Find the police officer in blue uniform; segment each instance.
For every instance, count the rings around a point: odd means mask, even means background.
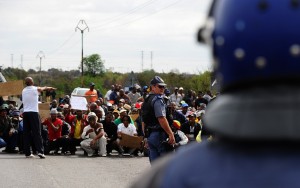
[[[151,87],[151,91],[145,100],[142,107],[142,117],[145,129],[145,134],[147,138],[147,142],[149,149],[149,159],[151,163],[155,160],[162,155],[167,152],[167,148],[166,144],[175,145],[175,139],[172,131],[169,125],[167,117],[166,109],[166,105],[164,101],[163,96],[166,84],[164,82],[159,76],[155,76],[150,83]]]
[[[189,187],[244,187],[300,187],[300,84],[300,0],[215,0],[209,13],[206,24],[199,32],[199,40],[211,45],[214,58],[214,70],[221,86],[221,95],[211,102],[206,111],[204,122],[207,129],[215,135],[215,140],[211,142],[203,142],[178,152],[173,156],[157,161],[141,180],[135,187],[160,187],[164,188]]]

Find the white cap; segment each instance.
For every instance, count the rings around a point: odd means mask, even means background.
[[[50,111],[50,114],[57,114],[58,112],[56,108],[52,108]]]

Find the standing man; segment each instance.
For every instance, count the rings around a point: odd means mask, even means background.
[[[90,88],[87,92],[86,90],[85,96],[89,96],[88,101],[89,103],[97,101],[98,97],[97,90],[94,89],[95,85],[92,81],[90,84]]]
[[[147,136],[147,141],[149,148],[149,159],[151,163],[166,152],[166,146],[161,143],[167,142],[171,145],[175,145],[175,139],[172,131],[170,127],[167,119],[166,108],[166,104],[164,103],[163,96],[166,84],[164,82],[159,76],[155,76],[150,82],[151,86],[151,91],[149,95],[145,100],[142,107],[142,116],[145,127],[145,131]]]
[[[23,89],[22,94],[22,100],[24,108],[23,119],[23,123],[24,129],[23,127],[24,135],[24,152],[26,157],[28,158],[32,158],[35,156],[31,153],[30,148],[30,141],[33,140],[33,143],[38,153],[38,155],[41,159],[45,159],[43,144],[42,145],[41,126],[41,122],[39,114],[38,105],[38,100],[39,92],[41,92],[45,90],[53,90],[56,88],[50,87],[38,87],[34,86],[34,82],[32,78],[30,77],[26,77],[25,79],[25,83],[26,87]]]

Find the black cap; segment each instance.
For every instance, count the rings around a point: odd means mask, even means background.
[[[92,81],[90,84],[90,88],[92,86],[96,86],[95,85]]]
[[[152,85],[156,85],[157,84],[162,86],[166,86],[167,84],[164,83],[163,79],[158,76],[156,76],[151,80],[150,84]]]

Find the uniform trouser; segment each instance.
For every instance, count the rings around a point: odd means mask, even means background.
[[[29,156],[31,153],[30,149],[30,145],[31,137],[33,138],[33,143],[38,153],[44,153],[43,143],[41,133],[41,126],[40,117],[38,113],[39,112],[24,112],[23,117],[23,126],[24,146],[24,152],[26,156]]]
[[[96,141],[95,145],[91,146],[90,144],[93,139],[87,139],[83,140],[80,144],[83,150],[85,150],[89,156],[91,156],[97,148],[99,151],[99,155],[102,155],[106,153],[106,144],[107,142],[105,137],[103,135],[101,138]]]
[[[153,131],[153,133],[152,131],[147,139],[147,141],[149,148],[149,157],[150,163],[151,163],[162,155],[166,153],[167,153],[165,145],[161,142],[166,141],[167,137],[167,136],[164,132],[160,131]]]

